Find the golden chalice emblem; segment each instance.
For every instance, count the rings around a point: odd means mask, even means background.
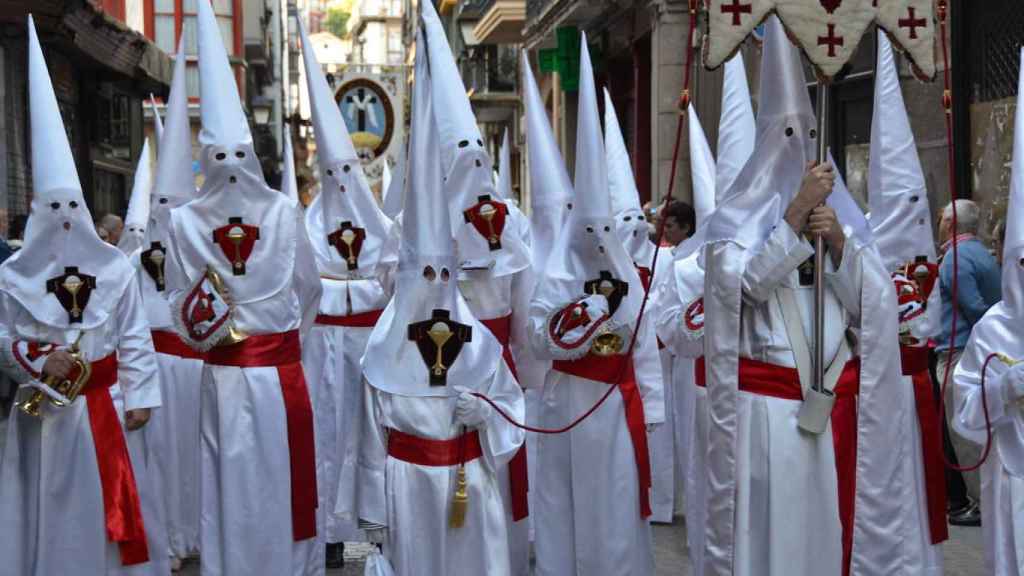
[[[346,261],[349,266],[357,266],[357,261],[353,249],[353,243],[356,241],[357,237],[356,233],[350,228],[349,228],[342,231],[340,237],[342,241],[346,246],[347,250],[347,254]]]
[[[233,263],[234,269],[241,270],[244,264],[241,257],[240,246],[246,236],[245,232],[241,226],[234,226],[228,231],[227,236],[228,240],[233,244],[235,252],[235,257]]]
[[[163,264],[165,260],[165,255],[163,251],[158,249],[155,249],[150,252],[149,259],[156,267],[157,271],[157,279],[156,281],[159,286],[164,286],[164,273]]]
[[[78,276],[70,275],[63,281],[62,286],[72,297],[72,308],[70,312],[72,318],[80,318],[82,311],[79,305],[77,297],[80,290],[84,283]]]
[[[447,342],[453,334],[448,325],[443,322],[435,322],[427,332],[436,347],[436,355],[435,362],[431,368],[432,373],[436,376],[441,376],[447,368],[443,362],[443,349]]]
[[[610,280],[606,279],[602,279],[600,282],[594,285],[594,294],[599,294],[603,295],[607,298],[609,298],[614,294],[615,290],[615,286]]]
[[[487,224],[489,233],[488,238],[489,243],[494,244],[498,242],[498,237],[494,229],[493,220],[499,211],[492,204],[488,203],[481,206],[478,212],[480,216],[484,219]]]

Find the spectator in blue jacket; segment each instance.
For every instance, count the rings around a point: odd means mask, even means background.
[[[942,301],[942,328],[936,344],[937,360],[936,376],[940,383],[945,379],[947,369],[951,373],[955,369],[973,327],[990,307],[1001,300],[1001,268],[989,249],[977,236],[980,212],[978,205],[971,200],[956,200],[957,226],[953,227],[953,204],[947,205],[943,211],[939,227],[940,238],[942,242],[939,269],[939,278]],[[980,509],[976,500],[979,490],[979,480],[976,472],[968,473],[967,478],[954,470],[946,474],[950,510],[949,520],[952,525],[973,526],[980,525]],[[954,463],[958,463],[957,452],[961,453],[973,464],[979,456],[975,447],[957,437],[949,438],[948,430],[944,430],[947,459]],[[957,250],[956,301],[953,300],[954,263],[953,245]],[[952,325],[954,310],[956,314],[956,334],[953,340]],[[951,394],[947,393],[946,402],[952,402]],[[953,413],[953,409],[948,407],[947,416]]]

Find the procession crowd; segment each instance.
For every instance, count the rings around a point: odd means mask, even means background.
[[[727,61],[715,155],[693,107],[686,107],[692,198],[642,207],[612,99],[597,92],[586,37],[582,37],[574,179],[570,179],[525,52],[522,69],[530,191],[526,213],[514,201],[506,141],[496,174],[433,3],[420,2],[407,150],[380,202],[373,193],[332,92],[300,22],[320,190],[307,208],[299,202],[290,157],[280,191],[266,185],[215,16],[206,0],[198,1],[197,22],[202,186],[193,177],[184,44],[179,45],[153,172],[144,147],[126,217],[93,218],[87,208],[39,39],[30,16],[28,48],[33,198],[23,238],[0,267],[0,367],[15,397],[0,445],[0,576],[167,575],[198,553],[203,576],[309,576],[342,564],[344,542],[374,542],[365,573],[372,576],[650,576],[655,572],[650,523],[684,520],[694,574],[752,576],[941,575],[949,524],[983,526],[988,574],[1024,575],[1024,161],[1024,109],[1017,114],[1010,204],[991,251],[980,239],[978,205],[960,199],[939,211],[938,239],[889,41],[879,32],[866,216],[830,161],[817,162],[816,126],[798,50],[773,16],[766,23],[756,116],[741,55]],[[961,475],[980,462],[980,489]]]

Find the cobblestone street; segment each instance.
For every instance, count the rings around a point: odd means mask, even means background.
[[[951,539],[944,547],[946,576],[983,576],[983,552],[980,528],[965,528],[951,527],[950,532]],[[680,519],[673,525],[658,524],[654,526],[656,566],[656,576],[678,576],[690,574],[690,565],[686,552],[684,521]],[[363,559],[372,549],[370,545],[362,544],[351,544],[346,547],[346,565],[344,569],[327,571],[327,576],[363,576]],[[199,576],[198,563],[190,563],[182,573],[186,576]]]

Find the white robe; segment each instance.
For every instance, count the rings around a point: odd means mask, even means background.
[[[364,387],[360,362],[373,327],[350,327],[316,324],[312,329],[303,346],[303,363],[314,411],[316,428],[318,494],[323,521],[324,538],[327,543],[365,540],[365,535],[359,530],[356,509],[356,468],[362,428]],[[322,278],[323,294],[320,301],[320,313],[333,316],[344,316],[384,309],[392,291],[390,274],[384,274],[381,279],[341,280]]]
[[[324,572],[322,535],[297,542],[293,542],[290,462],[285,407],[276,367],[236,367],[205,364],[201,388],[200,539],[202,576],[232,576],[243,574],[258,576],[312,575]],[[273,334],[296,330],[305,335],[316,316],[320,293],[319,276],[305,232],[297,234],[294,275],[286,281],[284,288],[267,299],[235,305],[231,320],[238,329],[250,335]],[[177,302],[180,295],[191,287],[182,267],[173,235],[165,265],[170,299]],[[250,274],[256,273],[254,267],[273,263],[249,263]]]
[[[723,575],[725,563],[730,562],[735,576],[843,574],[843,553],[835,453],[830,427],[820,436],[803,435],[796,424],[801,402],[735,391],[734,421],[727,420],[723,392],[735,384],[735,373],[725,377],[728,364],[720,351],[709,357],[708,382],[709,424],[707,497],[709,518],[706,539],[705,573]],[[888,355],[881,365],[877,356],[863,359],[858,402],[857,482],[856,486],[852,574],[879,574],[877,567],[902,565],[902,541],[884,530],[899,521],[900,502],[909,499],[910,480],[889,471],[906,459],[901,435],[906,416],[902,397],[911,390],[877,384],[880,372],[888,373],[899,363],[896,348],[895,316],[877,320],[890,299],[895,307],[889,276],[879,279],[872,259],[872,276],[865,274],[865,249],[848,237],[839,271],[834,270],[830,257],[825,257],[824,354],[827,363],[836,356],[848,325],[859,326],[860,342],[875,356],[882,345]],[[714,294],[714,304],[705,308],[710,317],[705,350],[726,351],[735,344],[737,356],[786,367],[796,367],[793,350],[782,319],[778,289],[794,289],[808,345],[812,347],[813,287],[800,287],[797,266],[814,252],[808,242],[799,238],[788,225],[781,221],[763,243],[742,254],[729,243],[709,247],[707,270],[739,260],[738,287],[742,297],[738,311],[738,342],[729,324],[727,308],[717,309],[734,288],[721,283],[734,281],[729,274],[708,275],[706,294]],[[722,482],[723,454],[717,452],[726,425],[734,426],[734,487]],[[871,325],[859,325],[864,300],[880,308],[864,312],[872,317]],[[735,495],[733,503],[715,500],[726,490]],[[714,386],[726,388],[717,393]]]
[[[0,541],[0,576],[123,575],[164,575],[169,572],[166,535],[152,507],[143,505],[143,521],[146,528],[150,562],[122,568],[118,546],[107,541],[103,496],[86,399],[80,397],[73,405],[62,409],[45,406],[42,420],[22,414],[14,406],[8,422],[6,447],[0,467],[0,520],[6,528]],[[137,281],[131,280],[109,320],[86,333],[79,345],[86,359],[93,361],[118,353],[118,383],[110,389],[115,408],[122,422],[125,410],[159,407],[161,400],[152,345],[143,311]],[[0,346],[4,351],[5,368],[21,383],[30,378],[9,356],[13,339],[69,345],[78,335],[78,330],[63,331],[38,323],[25,309],[7,294],[0,294]],[[150,488],[146,465],[141,462],[140,432],[131,432],[126,437],[141,502],[152,501],[142,494]]]
[[[162,511],[166,524],[171,555],[182,558],[199,549],[199,445],[199,396],[203,365],[201,360],[157,352],[156,357],[162,400],[162,407],[153,413],[151,420],[144,430],[154,472],[154,492],[162,501]],[[138,270],[143,302],[150,330],[174,332],[166,289],[158,292],[156,284],[140,263],[141,251],[137,251],[130,258]]]
[[[468,506],[464,525],[458,529],[448,527],[450,507],[455,488],[457,466],[443,467],[422,466],[393,458],[387,454],[387,429],[393,429],[422,438],[447,439],[459,437],[463,427],[455,423],[454,412],[457,397],[409,397],[385,393],[367,384],[363,438],[359,459],[359,518],[388,527],[388,538],[384,551],[397,576],[507,576],[511,574],[507,541],[506,514],[497,477],[523,443],[525,434],[492,409],[480,436],[483,456],[465,464],[468,493]],[[518,384],[505,364],[501,362],[490,382],[480,384],[476,389],[493,400],[519,422],[524,418],[524,399]]]
[[[1024,458],[1020,458],[1024,451],[1024,407],[1009,398],[1005,377],[1008,368],[1000,359],[993,359],[989,364],[984,383],[993,436],[991,451],[981,471],[982,528],[984,537],[986,573],[995,576],[1024,576]],[[966,438],[982,446],[986,439],[986,427],[982,404],[981,379],[984,362],[991,353],[1000,353],[1015,361],[1024,360],[1024,342],[1021,338],[1021,320],[1001,302],[992,307],[974,327],[963,355],[954,373],[956,405],[955,430]]]
[[[704,485],[704,454],[707,433],[706,390],[696,385],[695,372],[696,359],[703,355],[703,329],[689,330],[684,320],[689,305],[703,296],[703,272],[698,263],[698,254],[675,262],[664,278],[658,281],[652,311],[659,339],[673,354],[672,381],[665,389],[672,388],[674,412],[674,440],[676,448],[677,471],[683,486],[688,552],[694,576],[703,575],[703,556],[705,516]],[[675,274],[685,274],[691,282],[685,283],[690,289],[683,293]]]
[[[538,438],[536,483],[533,487],[536,567],[537,576],[650,576],[654,571],[650,523],[640,514],[638,477],[632,440],[626,422],[623,397],[614,391],[599,408],[575,428],[563,434],[543,435]],[[551,370],[546,377],[537,422],[544,428],[561,428],[590,409],[607,391],[609,384]],[[643,322],[633,355],[638,390],[642,399],[646,424],[661,424],[664,420],[663,386],[653,322]],[[531,314],[531,334],[543,340],[548,317],[573,302],[549,303],[534,299]],[[547,343],[533,346],[538,355]]]
[[[677,394],[673,384],[673,371],[676,353],[672,348],[659,346],[659,356],[663,388],[665,415],[665,421],[647,434],[652,476],[651,501],[652,515],[651,522],[672,523],[676,506],[675,500],[676,488],[680,483],[679,466],[677,453],[676,428],[682,424],[677,411]],[[662,278],[671,275],[673,258],[672,251],[668,248],[662,247],[658,252],[657,267],[652,280],[656,286],[660,283]],[[648,307],[651,312],[647,317],[658,318],[653,312],[657,306],[657,288],[651,288],[656,291],[651,294]]]

